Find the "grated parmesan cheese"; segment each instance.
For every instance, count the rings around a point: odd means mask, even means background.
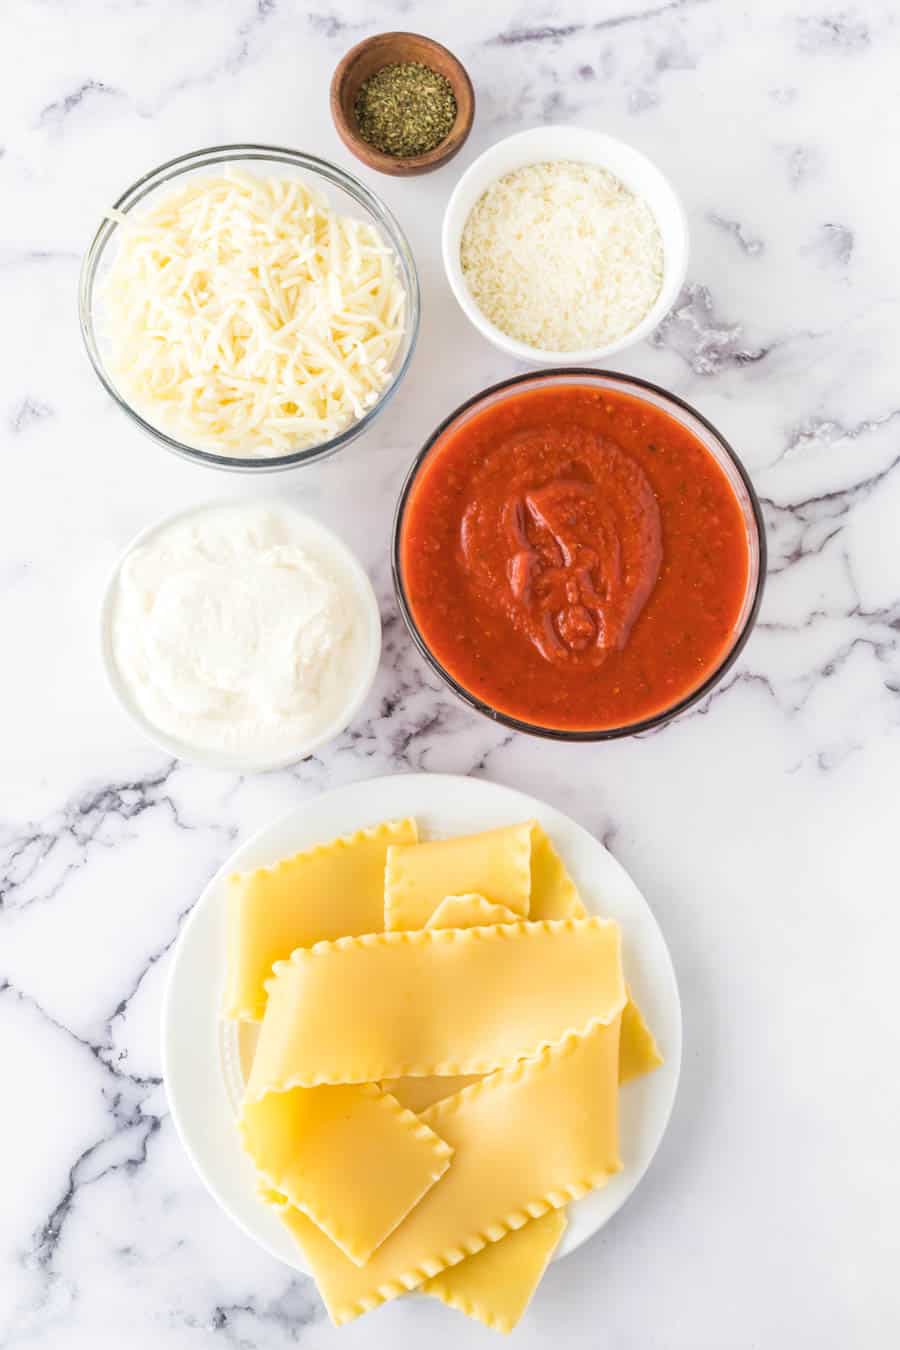
[[[374,224],[334,214],[321,193],[296,178],[258,178],[230,168],[222,178],[196,179],[160,199],[147,212],[125,216],[118,250],[104,284],[106,340],[112,376],[135,407],[164,431],[193,446],[227,455],[276,456],[320,444],[343,431],[376,403],[392,377],[392,363],[405,331],[406,297],[394,255]]]
[[[514,171],[495,181],[475,203],[463,230],[460,251],[462,270],[474,300],[488,319],[506,335],[543,351],[563,352],[606,345],[626,335],[646,316],[659,295],[663,274],[663,246],[657,223],[648,205],[608,171],[587,163],[561,161],[533,164]]]

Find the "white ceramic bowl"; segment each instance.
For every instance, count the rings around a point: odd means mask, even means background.
[[[555,363],[575,365],[599,361],[643,340],[658,326],[674,304],[685,279],[689,252],[688,229],[684,209],[670,182],[646,156],[626,143],[600,132],[568,126],[548,126],[517,133],[491,146],[462,175],[448,202],[443,221],[442,246],[445,271],[457,301],[474,326],[499,349],[516,358],[545,365]],[[558,352],[536,348],[507,336],[488,319],[475,302],[464,277],[460,261],[460,244],[463,230],[472,208],[490,184],[506,174],[530,164],[563,160],[589,163],[607,169],[650,205],[661,234],[664,252],[664,270],[661,290],[652,308],[638,325],[617,341],[598,347]]]
[[[213,768],[245,773],[269,771],[288,767],[342,733],[353,720],[371,689],[380,659],[382,636],[380,613],[375,593],[366,572],[345,543],[327,527],[283,500],[272,498],[254,498],[247,501],[211,502],[172,514],[141,531],[126,548],[115,565],[105,589],[101,612],[101,652],[107,679],[119,703],[144,735],[163,751],[185,761]],[[131,553],[153,536],[185,518],[235,506],[266,506],[298,516],[318,554],[325,557],[356,598],[363,625],[360,664],[344,704],[331,722],[305,741],[289,746],[280,755],[257,758],[199,747],[176,739],[150,721],[138,707],[120,671],[114,653],[112,620],[120,568]]]

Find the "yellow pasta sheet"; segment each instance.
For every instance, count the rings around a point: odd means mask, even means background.
[[[524,1313],[566,1228],[566,1217],[563,1209],[552,1209],[541,1217],[530,1219],[528,1223],[458,1264],[447,1268],[421,1285],[421,1292],[438,1298],[446,1304],[498,1331],[507,1333],[513,1329]]]
[[[490,902],[507,906],[523,917],[528,916],[531,885],[531,858],[532,822],[473,835],[410,845],[395,844],[388,851],[384,893],[385,927],[389,930],[414,930],[423,928],[440,902],[447,896],[476,892]]]
[[[249,1100],[294,1086],[381,1081],[386,1078],[490,1072],[595,1021],[608,1022],[620,1012],[625,1001],[618,926],[606,920],[589,918],[491,927],[377,934],[297,950],[289,962],[278,963],[268,984],[269,1002],[247,1090]]]
[[[478,893],[477,894],[451,895],[442,900],[428,920],[425,927],[430,929],[465,928],[521,922],[522,916],[506,906],[490,902]]]
[[[652,1033],[647,1025],[639,1008],[634,1002],[629,991],[627,1001],[623,1011],[620,1050],[619,1081],[624,1084],[659,1067],[664,1061]]]
[[[321,1225],[353,1260],[364,1261],[447,1167],[452,1151],[398,1103],[373,1086],[358,1085],[271,1094],[245,1107],[242,1124],[243,1140],[260,1173]],[[275,962],[287,958],[295,948],[332,937],[380,930],[383,925],[383,887],[387,849],[393,842],[412,843],[418,837],[414,820],[385,823],[299,854],[275,866],[229,878],[229,934],[226,1015],[243,1020],[242,1032],[258,1032],[266,1003],[265,983]],[[242,1062],[248,1069],[257,1046],[242,1036]],[[372,1166],[374,1150],[380,1165]]]
[[[553,844],[541,826],[535,823],[532,828],[531,887],[531,920],[570,917],[584,917],[587,913],[576,888]],[[650,1072],[664,1061],[641,1012],[628,991],[628,999],[622,1018],[620,1058],[620,1084]],[[492,905],[477,893],[463,896],[449,896],[441,901],[427,923],[427,927],[469,927],[484,923],[513,923],[517,916],[504,906]],[[481,1075],[457,1075],[446,1077],[407,1077],[389,1080],[382,1085],[402,1103],[417,1114],[475,1080]]]
[[[262,1180],[288,1198],[293,1205],[313,1219],[352,1262],[362,1265],[449,1166],[453,1150],[423,1122],[374,1085],[296,1088],[244,1104],[240,1124],[241,1136]]]
[[[620,1042],[619,1079],[620,1086],[651,1072],[663,1064],[664,1060],[639,1008],[629,996],[623,1009]],[[405,1077],[385,1080],[381,1086],[404,1106],[418,1115],[437,1102],[452,1095],[471,1083],[479,1080],[483,1074],[449,1076]]]
[[[484,1074],[466,1074],[441,1076],[403,1077],[384,1080],[381,1086],[406,1108],[419,1115],[437,1102],[454,1094],[474,1082],[480,1081]]]
[[[531,885],[530,918],[534,920],[584,916],[587,912],[575,885],[551,841],[541,826],[535,822],[532,829]],[[663,1063],[663,1058],[638,1006],[634,1003],[629,990],[622,1021],[620,1059],[620,1085],[654,1070]],[[415,1099],[415,1089],[408,1094]]]
[[[531,1299],[566,1226],[565,1212],[561,1208],[529,1221],[522,1227],[422,1284],[422,1291],[497,1330],[508,1332],[517,1324]],[[532,903],[543,907],[539,917],[568,917],[564,909],[580,906],[575,888],[542,828],[535,824],[532,835]],[[446,897],[430,917],[427,927],[472,927],[480,924],[516,922],[515,912],[503,906],[492,905],[479,895]],[[409,1078],[395,1080],[390,1090],[409,1108],[419,1112],[477,1080],[477,1076]]]
[[[617,1132],[617,1083],[619,1015],[606,1024],[599,1023],[583,1034],[571,1033],[533,1058],[498,1072],[428,1109],[422,1119],[455,1150],[452,1165],[362,1269],[349,1260],[321,1230],[290,1204],[282,1207],[282,1216],[302,1248],[333,1321],[339,1325],[429,1279],[536,1218],[605,1183],[620,1167]]]
[[[418,838],[415,822],[411,819],[377,825],[304,852],[270,867],[228,878],[229,927],[224,1015],[232,1019],[261,1020],[266,1006],[265,983],[276,961],[287,959],[295,948],[345,936],[380,931],[384,925],[384,874],[388,849],[393,845],[408,846]]]
[[[531,879],[531,896],[529,917],[534,920],[584,917],[587,912],[580,898],[576,887],[545,830],[536,822],[532,824]]]
[[[492,904],[476,893],[459,896],[447,896],[437,907],[428,921],[427,928],[467,928],[491,924],[505,924],[519,922],[519,916],[505,906]],[[450,1096],[481,1077],[476,1075],[468,1075],[409,1077],[387,1080],[382,1086],[413,1112],[419,1114],[438,1101]]]

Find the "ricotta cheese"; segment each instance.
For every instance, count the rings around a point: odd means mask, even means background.
[[[651,208],[607,170],[589,163],[560,161],[532,164],[516,170],[493,182],[474,205],[463,229],[460,250],[461,268],[474,300],[488,319],[507,336],[546,352],[565,352],[604,346],[626,335],[645,317],[657,299],[663,279],[663,243]]]
[[[312,521],[286,508],[251,504],[202,510],[165,525],[126,557],[117,576],[111,605],[109,639],[114,666],[129,701],[155,729],[184,747],[257,761],[290,756],[329,730],[340,731],[339,718],[359,691],[368,659],[369,637],[359,589],[336,555],[332,557]]]
[[[392,363],[405,331],[407,301],[395,256],[374,224],[333,213],[323,195],[298,178],[259,178],[230,168],[222,177],[190,180],[139,213],[109,213],[120,222],[118,250],[103,285],[104,339],[111,373],[121,390],[143,416],[180,441],[221,454],[254,457],[277,456],[320,444],[343,431],[376,403],[392,377]]]

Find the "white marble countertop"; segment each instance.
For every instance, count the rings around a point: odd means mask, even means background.
[[[490,1345],[491,1334],[429,1300],[403,1300],[337,1334],[309,1284],[255,1249],[206,1196],[175,1136],[160,1078],[159,1011],[169,951],[204,882],[237,842],[277,813],[338,783],[409,768],[483,775],[537,794],[572,814],[607,843],[649,897],[672,949],[684,997],[686,1057],[676,1114],[656,1163],[635,1197],[604,1232],[550,1272],[517,1336],[519,1345],[694,1350],[896,1345],[900,1332],[897,820],[900,705],[900,455],[897,71],[900,25],[887,0],[851,5],[769,0],[751,7],[686,0],[508,0],[447,4],[346,0],[154,0],[16,0],[4,9],[0,253],[3,335],[0,585],[3,625],[0,797],[0,1039],[5,1087],[0,1115],[0,1345],[45,1350],[421,1346]],[[328,77],[343,51],[366,33],[408,26],[444,40],[467,62],[479,94],[476,128],[460,159],[432,177],[403,182],[361,173],[397,211],[415,247],[425,295],[421,341],[408,382],[374,431],[329,465],[265,480],[265,486],[316,511],[359,552],[377,585],[387,630],[377,687],[350,734],[287,773],[238,778],[173,763],[144,743],[107,694],[98,659],[97,603],[117,552],[140,527],[185,504],[249,495],[252,482],[186,465],[139,436],[100,389],[81,347],[74,299],[79,259],[105,203],[162,159],[205,144],[248,139],[305,147],[354,168],[328,120]],[[689,209],[694,248],[684,297],[658,337],[614,364],[669,386],[715,421],[743,456],[765,504],[772,568],[760,622],[737,667],[705,705],[655,735],[607,746],[567,747],[508,735],[456,704],[423,667],[396,617],[386,556],[390,513],[404,468],[428,431],[465,396],[516,369],[472,332],[447,291],[438,255],[440,210],[462,167],[496,138],[545,119],[600,127],[634,142],[671,174]]]

